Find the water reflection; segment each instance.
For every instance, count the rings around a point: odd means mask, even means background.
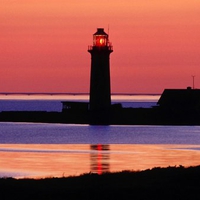
[[[90,156],[91,166],[91,172],[101,174],[104,172],[108,172],[109,170],[109,152],[110,148],[109,145],[106,145],[98,144],[96,145],[92,145],[90,146],[91,152]]]
[[[112,144],[108,145],[98,144],[94,145],[82,144],[7,144],[0,144],[0,177],[32,177],[36,178],[47,177],[57,177],[78,175],[91,172],[100,174],[104,172],[110,171],[110,172],[126,170],[143,170],[155,167],[160,167],[177,166],[182,165],[186,167],[200,165],[200,145],[142,145]]]

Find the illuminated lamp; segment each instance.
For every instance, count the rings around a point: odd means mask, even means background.
[[[93,36],[93,45],[99,47],[104,47],[108,45],[108,34],[105,33],[103,28],[98,28],[97,31]]]

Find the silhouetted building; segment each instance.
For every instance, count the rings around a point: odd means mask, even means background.
[[[158,120],[155,120],[155,123],[159,121],[160,124],[169,124],[174,125],[172,124],[183,125],[191,125],[200,124],[200,90],[198,89],[192,89],[189,87],[186,89],[165,89],[159,100],[157,104],[159,105],[157,110],[159,111]]]
[[[169,111],[172,112],[179,111],[177,112],[189,111],[191,112],[196,111],[200,111],[200,90],[198,89],[191,89],[191,87],[186,88],[188,89],[165,89],[157,103],[161,109],[164,109]]]
[[[93,36],[93,46],[89,46],[88,52],[90,52],[91,56],[91,69],[90,90],[90,110],[101,110],[110,109],[111,104],[110,87],[110,66],[109,61],[110,53],[113,51],[108,39],[108,34],[105,33],[103,28],[98,28],[96,33]]]
[[[90,99],[89,108],[92,114],[92,119],[95,119],[100,122],[104,117],[105,120],[105,113],[110,111],[111,103],[111,99],[110,78],[110,55],[113,51],[112,46],[109,41],[109,37],[107,33],[105,33],[103,28],[98,28],[96,33],[94,33],[93,38],[93,46],[89,46],[88,51],[91,55],[91,67],[90,88]]]

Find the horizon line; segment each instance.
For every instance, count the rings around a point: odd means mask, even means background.
[[[75,93],[71,92],[0,92],[0,95],[89,95],[89,93],[83,93],[73,92]],[[111,93],[111,95],[125,95],[129,96],[134,95],[161,95],[161,93]]]

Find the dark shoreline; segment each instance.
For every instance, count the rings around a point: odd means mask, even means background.
[[[17,199],[21,200],[26,199],[30,200],[51,199],[57,200],[64,199],[113,199],[144,199],[153,200],[157,199],[162,200],[168,200],[179,199],[183,200],[188,199],[192,200],[200,198],[199,188],[200,190],[200,166],[185,168],[181,166],[177,167],[155,168],[137,172],[131,171],[125,171],[113,173],[107,173],[100,175],[90,173],[81,175],[76,177],[50,178],[46,178],[37,180],[33,179],[24,179],[2,178],[0,180],[0,199],[3,200]]]
[[[135,108],[129,107],[124,108],[121,103],[117,103],[111,104],[110,99],[108,104],[107,100],[111,97],[108,97],[106,101],[107,102],[103,107],[102,100],[105,97],[97,98],[94,102],[95,108],[90,107],[91,102],[71,101],[62,101],[62,112],[32,111],[4,111],[0,112],[0,121],[5,122],[29,122],[52,123],[80,124],[101,125],[200,125],[200,89],[192,89],[190,86],[186,89],[165,89],[157,103],[156,106],[152,106],[151,108],[145,108],[139,107]],[[97,93],[96,90],[94,96],[98,95],[99,89]]]
[[[53,123],[76,124],[80,124],[103,125],[200,125],[200,113],[195,114],[193,113],[179,113],[175,115],[173,114],[163,114],[160,109],[154,108],[124,108],[120,109],[114,110],[110,113],[110,117],[109,121],[104,115],[99,114],[100,120],[98,117],[94,124],[89,112],[74,111],[64,112],[58,112],[36,111],[4,111],[0,112],[0,122],[22,122],[45,123]]]

